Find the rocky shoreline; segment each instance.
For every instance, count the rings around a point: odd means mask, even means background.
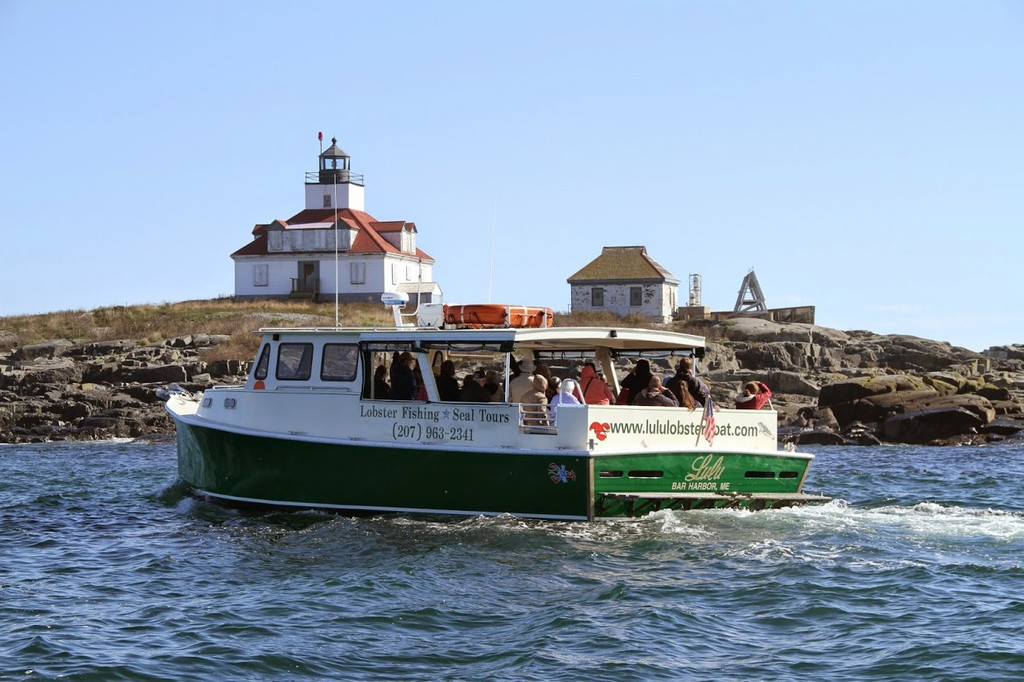
[[[698,366],[719,406],[730,406],[737,387],[747,380],[763,380],[773,388],[781,441],[803,444],[858,444],[905,443],[938,445],[977,444],[1010,440],[1024,443],[1024,345],[997,347],[978,353],[944,343],[903,335],[879,335],[864,331],[845,332],[808,324],[781,324],[753,318],[732,319],[709,328],[708,353]],[[0,352],[0,443],[123,438],[167,438],[173,434],[173,424],[163,408],[162,390],[172,383],[194,392],[216,383],[244,383],[250,359],[203,362],[199,351],[227,340],[226,336],[195,334],[149,344],[131,340],[92,342],[55,339]]]

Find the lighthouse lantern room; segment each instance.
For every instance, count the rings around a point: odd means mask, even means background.
[[[333,208],[341,209],[346,208],[364,211],[364,180],[361,174],[352,173],[350,166],[351,159],[337,144],[337,138],[332,138],[330,147],[319,155],[319,171],[306,172],[305,195],[305,208],[310,209]]]

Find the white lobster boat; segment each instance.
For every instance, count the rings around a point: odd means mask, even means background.
[[[563,406],[542,421],[506,393],[514,368],[511,358],[547,364],[558,373],[568,373],[589,360],[602,370],[618,393],[617,366],[640,358],[668,362],[685,355],[703,356],[703,337],[660,331],[620,328],[542,326],[449,328],[439,313],[436,325],[386,328],[269,328],[259,330],[262,340],[245,386],[213,387],[200,394],[172,393],[166,406],[177,427],[179,475],[197,494],[230,503],[361,512],[415,512],[478,515],[510,514],[527,517],[574,520],[641,515],[655,510],[733,507],[764,509],[828,500],[802,491],[814,455],[778,448],[776,412],[726,409],[715,410],[714,439],[705,439],[701,409],[604,405]],[[495,368],[504,379],[505,393],[492,402],[441,401],[433,373],[446,358],[466,366]],[[410,352],[422,370],[423,400],[396,400],[374,393],[374,369]]]

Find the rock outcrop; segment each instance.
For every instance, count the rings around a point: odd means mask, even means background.
[[[994,442],[1010,438],[1024,441],[1024,345],[998,347],[979,353],[945,343],[904,335],[879,335],[864,331],[843,332],[805,324],[781,324],[753,318],[733,319],[710,328],[709,336],[724,340],[710,343],[704,366],[706,378],[720,404],[730,406],[739,386],[747,380],[764,380],[774,391],[773,403],[780,416],[780,439],[800,443],[873,444],[877,443],[956,444]]]
[[[143,437],[173,433],[173,423],[164,410],[164,401],[156,392],[175,382],[188,390],[199,390],[215,383],[243,382],[250,363],[239,361],[203,362],[198,355],[201,349],[223,342],[227,336],[198,335],[172,339],[162,343],[145,345],[130,340],[82,343],[60,339],[31,344],[0,354],[0,442],[29,442]]]
[[[805,444],[870,444],[887,443],[950,444],[1024,440],[1024,345],[1005,346],[978,353],[944,343],[903,335],[879,335],[864,331],[840,331],[807,324],[785,324],[743,317],[718,324],[708,330],[708,352],[698,368],[719,406],[732,406],[737,389],[748,380],[763,380],[772,387],[781,440]],[[204,362],[199,351],[227,340],[222,336],[193,334],[150,345],[130,340],[91,342],[55,339],[0,352],[0,442],[126,438],[171,434],[174,428],[157,392],[172,383],[194,392],[215,383],[243,383],[251,359]],[[667,363],[660,371],[671,374]]]

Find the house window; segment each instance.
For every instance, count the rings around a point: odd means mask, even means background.
[[[329,194],[324,194],[323,197],[323,208],[331,208],[331,195]]]
[[[257,264],[253,266],[253,286],[268,286],[269,273],[268,272],[269,264]]]
[[[592,307],[604,307],[604,288],[596,287],[591,289],[591,293]]]
[[[391,284],[397,284],[399,280],[398,277],[398,263],[391,263]]]
[[[636,286],[629,288],[630,300],[630,306],[634,307],[642,305],[642,287]]]
[[[366,280],[366,264],[362,262],[354,262],[350,264],[350,284],[365,284]]]

